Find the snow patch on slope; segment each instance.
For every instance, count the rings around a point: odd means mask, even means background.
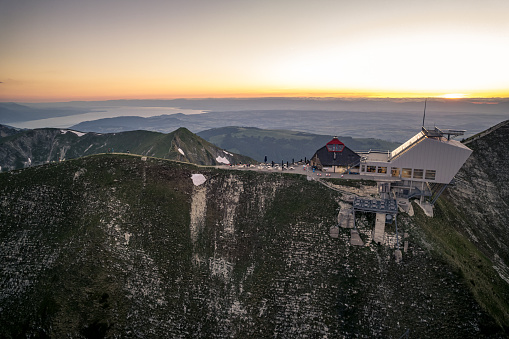
[[[178,148],[178,152],[184,156],[185,156],[185,155],[184,151],[180,148]]]
[[[86,134],[86,133],[76,131],[72,130],[61,130],[61,133],[64,134],[68,133],[69,132],[76,134],[79,138],[80,137]]]
[[[228,165],[230,164],[229,160],[225,157],[222,157],[218,156],[217,155],[216,160],[218,163],[222,163]]]
[[[192,174],[191,179],[192,177],[193,184],[196,186],[198,186],[204,183],[206,180],[205,176],[202,174]]]

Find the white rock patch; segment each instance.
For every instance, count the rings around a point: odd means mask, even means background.
[[[206,204],[207,200],[206,193],[206,186],[199,187],[195,187],[193,191],[192,199],[191,203],[190,226],[190,230],[192,242],[195,243],[199,235],[204,227],[206,214]]]
[[[130,237],[133,235],[130,233],[126,232],[125,234],[124,232],[125,245],[128,245],[129,243]]]
[[[228,165],[230,164],[229,160],[225,157],[221,157],[220,156],[216,157],[216,160],[218,163],[222,163]]]
[[[230,279],[231,275],[233,271],[233,264],[223,258],[218,257],[220,258],[209,258],[209,268],[212,276],[216,276],[223,279],[227,283]]]
[[[68,133],[69,132],[76,134],[79,138],[80,137],[86,134],[86,133],[76,131],[72,130],[61,130],[61,133],[64,134]]]
[[[192,177],[193,184],[196,186],[198,186],[204,183],[206,180],[205,176],[202,174],[192,174],[191,179]]]
[[[242,192],[244,192],[243,182],[239,180],[232,176],[230,176],[225,182],[223,187],[225,191],[224,195],[223,208],[224,213],[223,220],[224,230],[226,233],[231,235],[235,233],[236,209],[240,200],[240,196]]]
[[[84,153],[88,151],[93,145],[94,144],[90,144],[87,148],[88,149],[85,149]]]
[[[178,152],[183,155],[185,156],[185,155],[184,151],[180,148],[178,148]]]

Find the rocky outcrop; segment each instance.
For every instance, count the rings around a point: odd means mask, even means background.
[[[456,177],[456,185],[449,189],[449,199],[464,216],[462,225],[458,228],[493,261],[502,278],[509,283],[509,182],[509,120],[508,120],[469,140],[467,145],[474,151]]]

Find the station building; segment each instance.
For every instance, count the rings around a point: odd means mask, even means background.
[[[396,192],[403,196],[432,196],[436,190],[444,190],[446,185],[450,184],[456,174],[473,151],[460,142],[450,138],[455,136],[463,135],[465,131],[451,130],[441,130],[436,127],[428,129],[422,126],[422,130],[413,137],[391,152],[367,152],[361,155],[359,175],[374,177],[378,181],[392,182]]]
[[[421,127],[421,131],[393,151],[385,151],[353,152],[335,137],[323,147],[316,151],[309,163],[318,169],[340,173],[357,173],[371,180],[376,180],[386,193],[392,192],[398,197],[406,198],[417,197],[429,197],[432,205],[451,181],[473,151],[460,142],[452,139],[456,136],[463,135],[465,131],[459,130],[442,130],[436,127],[430,128]]]
[[[325,171],[329,171],[337,173],[343,173],[354,167],[358,169],[358,166],[361,158],[360,155],[348,148],[336,137],[335,137],[323,147],[317,150],[310,161],[310,165],[319,170]]]

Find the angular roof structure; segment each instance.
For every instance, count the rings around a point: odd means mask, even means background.
[[[335,137],[324,146],[316,151],[312,158],[313,162],[322,167],[326,167],[339,166],[345,167],[354,165],[360,161],[360,156],[356,153],[347,147]]]
[[[433,130],[424,128],[413,137],[390,153],[384,154],[377,153],[369,154],[364,154],[361,163],[372,168],[379,167],[386,168],[382,171],[376,171],[374,174],[368,170],[364,173],[361,168],[361,174],[381,176],[400,177],[407,180],[441,183],[445,184],[449,184],[473,151],[460,142],[451,139],[450,135],[460,135],[464,131],[448,130],[443,131],[435,127]],[[397,171],[391,172],[393,168]]]

